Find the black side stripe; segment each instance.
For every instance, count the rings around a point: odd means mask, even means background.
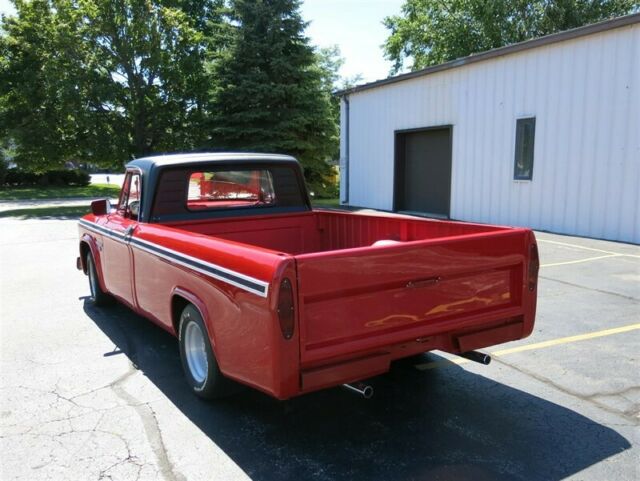
[[[236,275],[221,270],[217,268],[185,257],[170,251],[163,249],[155,244],[140,241],[139,239],[131,238],[130,242],[137,247],[151,251],[156,254],[168,257],[172,259],[188,265],[191,267],[204,270],[216,277],[239,284],[261,293],[265,292],[266,288],[265,286],[240,277]]]
[[[132,238],[128,238],[129,243],[137,248],[163,258],[174,262],[209,276],[228,283],[263,297],[267,297],[268,287],[268,283],[240,274],[210,263],[198,260],[144,240],[131,237]],[[81,219],[79,223],[86,228],[105,235],[121,242],[127,242],[124,235],[116,231],[95,224]]]
[[[124,235],[118,232],[81,219],[79,220],[79,224],[86,228],[90,230],[96,231],[109,237],[113,238],[117,240],[124,240]]]

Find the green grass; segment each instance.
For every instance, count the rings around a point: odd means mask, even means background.
[[[84,198],[117,197],[120,191],[120,187],[116,185],[106,184],[92,184],[84,187],[56,186],[36,187],[0,187],[0,200],[12,201],[13,200],[38,200],[68,198]]]
[[[0,211],[0,218],[8,218],[6,217],[16,218],[24,220],[29,219],[45,219],[78,218],[90,212],[90,205],[83,205],[81,206],[61,206],[37,208],[29,208]]]
[[[340,202],[338,198],[335,198],[331,199],[312,199],[312,206],[317,207],[341,208]]]
[[[86,214],[91,210],[88,201],[87,205],[71,206],[34,207],[0,211],[0,218],[7,218],[9,217],[23,219],[70,218],[78,218]],[[321,207],[340,208],[339,199],[319,199],[312,201],[314,207]],[[115,189],[115,194],[106,191],[102,196],[114,196],[118,194],[119,189]],[[100,197],[98,194],[96,197]]]

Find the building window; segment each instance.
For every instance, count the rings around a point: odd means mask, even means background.
[[[535,117],[525,118],[517,119],[514,170],[514,180],[531,180],[533,172],[534,150],[535,128]]]

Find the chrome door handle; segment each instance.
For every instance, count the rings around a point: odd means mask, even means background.
[[[411,289],[427,287],[433,285],[437,284],[443,279],[439,276],[429,278],[411,281],[406,284],[406,288],[411,288]]]
[[[131,225],[125,229],[124,234],[124,240],[128,242],[133,234],[133,233],[135,230],[136,226],[135,225]]]

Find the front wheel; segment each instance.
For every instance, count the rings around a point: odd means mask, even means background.
[[[206,399],[213,399],[222,397],[230,394],[230,381],[224,377],[219,368],[209,340],[204,322],[198,310],[191,304],[185,307],[180,317],[179,340],[181,360],[187,381],[195,394]]]
[[[91,302],[96,306],[104,306],[112,303],[112,299],[107,293],[102,290],[98,277],[94,259],[92,254],[88,253],[86,258],[87,272],[89,280],[89,284],[91,293]]]

